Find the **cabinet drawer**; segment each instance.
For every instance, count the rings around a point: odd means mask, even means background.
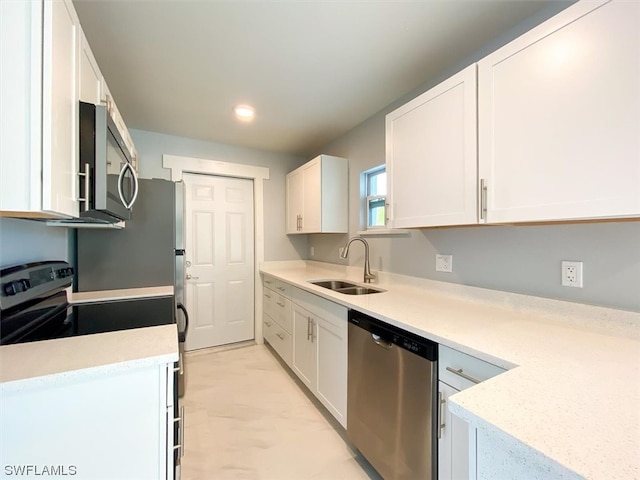
[[[276,302],[279,296],[271,289],[263,287],[263,312],[273,318],[275,317],[277,312],[276,307]]]
[[[439,380],[459,390],[463,390],[506,371],[507,370],[469,355],[442,345],[439,345],[439,352],[438,368],[439,372]]]
[[[291,308],[291,300],[282,295],[276,295],[274,308],[274,314],[273,318],[287,333],[292,333],[293,329],[292,315]]]
[[[275,291],[281,295],[283,295],[289,298],[291,297],[291,285],[287,283],[283,282],[279,280],[275,280]]]
[[[263,275],[263,286],[268,288],[272,290],[275,290],[275,286],[276,280],[272,277],[267,275]]]
[[[290,298],[291,296],[291,285],[285,282],[278,280],[273,277],[264,274],[263,279],[263,286],[272,290],[281,295],[284,295]]]
[[[283,329],[280,325],[267,315],[263,315],[263,336],[290,368],[292,364],[292,336]]]

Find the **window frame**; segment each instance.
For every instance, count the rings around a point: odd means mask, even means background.
[[[370,195],[370,179],[382,173],[386,174],[386,164],[382,164],[362,172],[361,177],[361,191],[363,199],[364,214],[363,217],[366,231],[370,231],[386,229],[388,224],[387,205],[386,199],[387,197],[387,193],[383,194]],[[384,201],[383,209],[384,221],[383,225],[370,225],[370,219],[371,210],[370,206],[372,202],[379,202],[380,200]]]

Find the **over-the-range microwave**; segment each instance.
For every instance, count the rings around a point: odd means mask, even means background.
[[[138,191],[138,181],[131,156],[115,123],[104,106],[83,102],[79,103],[79,162],[80,182],[79,195],[81,203],[80,217],[89,221],[93,219],[104,222],[117,222],[131,219],[131,209],[136,199]]]

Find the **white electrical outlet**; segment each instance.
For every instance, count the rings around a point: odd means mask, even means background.
[[[567,286],[572,287],[583,288],[583,263],[578,261],[562,261],[562,274],[561,278],[562,286]]]
[[[452,272],[452,255],[446,255],[436,254],[436,271],[445,272]]]

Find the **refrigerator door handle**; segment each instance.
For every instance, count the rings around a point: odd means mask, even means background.
[[[180,333],[185,336],[186,336],[188,330],[189,322],[189,318],[188,313],[186,309],[182,303],[177,303],[177,308],[183,312],[185,319],[185,326],[184,330]]]

